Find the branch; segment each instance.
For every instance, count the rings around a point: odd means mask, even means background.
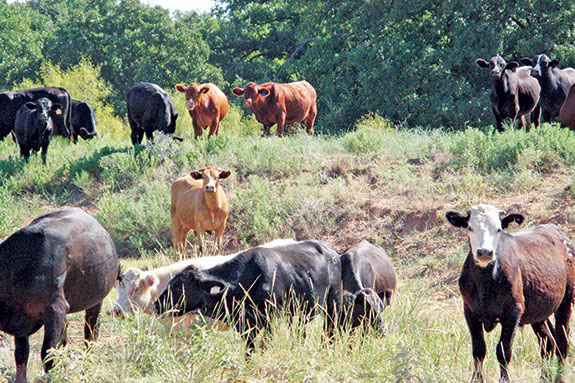
[[[276,81],[282,72],[289,64],[293,59],[298,52],[305,47],[306,44],[313,42],[317,40],[317,38],[307,38],[301,43],[296,48],[288,58],[284,64],[273,77],[273,80]]]

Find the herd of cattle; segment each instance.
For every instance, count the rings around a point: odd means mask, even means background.
[[[71,99],[70,93],[65,88],[46,87],[0,93],[0,141],[10,134],[19,146],[21,154],[27,161],[31,152],[41,151],[42,160],[45,165],[50,138],[54,135],[63,136],[76,142],[79,136],[85,139],[89,139],[97,135],[94,109],[87,103]],[[244,97],[244,105],[251,110],[264,128],[264,134],[270,135],[270,128],[277,123],[277,134],[283,137],[285,125],[304,122],[308,133],[313,134],[317,111],[315,90],[306,80],[287,84],[267,83],[259,85],[253,82],[248,83],[245,88],[235,88],[232,93],[239,97]],[[153,140],[153,131],[158,131],[171,135],[175,132],[178,115],[176,108],[170,96],[155,83],[138,82],[129,90],[126,101],[128,121],[131,129],[131,140],[134,145],[141,144],[144,134],[148,140]],[[203,130],[209,127],[209,136],[217,135],[221,121],[227,114],[229,106],[227,97],[216,85],[209,83],[199,85],[192,83],[187,86],[179,83],[174,89],[185,94],[186,100],[185,106],[192,118],[195,138],[201,137]]]
[[[66,314],[85,310],[84,338],[88,341],[97,339],[102,301],[115,285],[119,296],[111,312],[116,318],[138,311],[149,314],[179,316],[194,312],[229,325],[245,336],[249,352],[254,348],[254,337],[269,326],[268,315],[280,309],[289,314],[302,310],[307,321],[320,311],[325,318],[326,335],[332,340],[336,326],[365,326],[383,330],[383,310],[390,305],[396,286],[395,269],[383,249],[364,240],[339,254],[324,241],[281,239],[234,254],[194,258],[149,271],[131,268],[122,273],[112,238],[94,218],[78,208],[55,211],[41,216],[0,243],[0,330],[15,337],[16,383],[25,383],[30,336],[44,326],[45,332],[41,353],[46,372],[54,366],[47,351],[66,342]],[[499,322],[503,328],[496,353],[501,369],[500,382],[508,382],[513,340],[518,326],[531,325],[539,341],[543,358],[557,355],[561,367],[567,357],[572,309],[575,302],[575,253],[572,241],[554,225],[544,225],[514,234],[503,232],[512,223],[522,224],[524,217],[519,214],[506,215],[491,205],[477,205],[465,214],[447,211],[446,218],[453,226],[466,229],[470,249],[459,279],[465,317],[471,335],[474,366],[473,381],[484,382],[482,366],[486,353],[484,331],[491,332]],[[558,62],[541,54],[533,59],[507,63],[498,55],[488,62],[478,58],[477,65],[491,70],[493,111],[500,131],[503,118],[521,119],[524,128],[528,127],[524,116],[531,114],[531,123],[557,118],[565,126],[575,127],[575,69],[557,69]],[[60,135],[76,141],[79,136],[88,139],[97,135],[94,111],[89,104],[73,100],[64,88],[38,88],[0,94],[0,140],[12,134],[26,160],[31,151],[41,151],[44,164],[51,135]],[[228,199],[219,182],[229,177],[231,172],[209,166],[174,180],[171,191],[172,238],[174,250],[185,255],[187,235],[193,230],[202,256],[204,234],[213,232],[220,252],[229,211]],[[285,125],[305,121],[306,131],[312,135],[317,111],[315,89],[303,81],[287,84],[249,82],[245,88],[235,88],[232,93],[244,99],[244,106],[250,108],[269,136],[271,127],[277,123],[277,134],[282,137]],[[132,144],[139,144],[157,130],[173,135],[178,114],[169,94],[155,84],[141,82],[134,85],[126,97]],[[215,84],[191,84],[174,87],[184,94],[197,139],[208,126],[210,135],[216,135],[229,107],[226,95]],[[560,367],[556,382],[564,381]]]

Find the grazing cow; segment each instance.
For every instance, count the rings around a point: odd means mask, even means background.
[[[94,111],[91,105],[85,102],[75,100],[71,100],[71,118],[72,138],[75,143],[79,135],[84,139],[90,139],[97,136],[96,125],[96,120]]]
[[[531,122],[538,126],[540,122],[540,110],[539,101],[541,88],[537,80],[530,76],[530,68],[526,66],[520,67],[518,63],[514,61],[507,63],[500,55],[491,58],[489,62],[481,58],[476,60],[476,63],[479,67],[490,70],[490,75],[492,82],[491,98],[492,110],[496,120],[496,127],[499,132],[503,131],[502,122],[505,118],[511,118],[514,123],[517,118],[520,118],[522,127],[525,131],[528,126],[526,122],[525,116],[531,113]]]
[[[118,292],[118,298],[112,311],[112,315],[118,317],[123,317],[127,313],[131,313],[136,309],[148,314],[152,314],[151,307],[152,305],[166,288],[170,280],[177,274],[181,272],[188,266],[193,265],[199,270],[207,269],[215,266],[233,258],[240,253],[237,253],[225,256],[209,256],[182,261],[174,264],[147,271],[143,271],[137,268],[130,268],[124,273],[116,284]],[[296,242],[291,239],[282,239],[280,240],[275,240],[260,246],[270,248]]]
[[[503,232],[512,222],[523,223],[524,217],[519,214],[505,215],[493,206],[481,204],[472,208],[466,215],[455,212],[447,212],[446,217],[453,226],[467,229],[470,250],[460,275],[459,284],[464,303],[464,313],[472,338],[472,348],[475,367],[472,381],[483,382],[482,367],[486,352],[486,348],[483,331],[491,332],[498,323],[502,325],[501,337],[497,347],[497,356],[501,369],[500,382],[509,382],[507,367],[512,355],[512,343],[518,326],[530,324],[539,340],[542,356],[549,359],[556,351],[561,367],[568,351],[569,322],[574,302],[575,276],[575,260],[572,241],[554,225],[540,225],[531,230],[510,234]],[[553,313],[555,317],[555,327],[549,319]],[[556,381],[563,381],[560,375]]]
[[[131,130],[131,138],[133,145],[141,144],[145,132],[147,140],[153,141],[153,132],[157,130],[172,135],[175,131],[178,114],[171,98],[162,88],[155,84],[143,82],[138,82],[129,91],[127,97],[127,105],[128,119]]]
[[[53,104],[48,98],[41,98],[33,102],[28,102],[21,107],[16,114],[15,127],[13,132],[15,142],[19,145],[21,154],[27,162],[30,155],[30,151],[35,152],[41,151],[42,164],[46,164],[46,157],[50,139],[54,132],[53,119],[57,111],[61,109],[61,104]]]
[[[250,109],[254,114],[259,122],[263,124],[264,128],[264,134],[269,136],[271,127],[277,123],[277,135],[283,136],[285,124],[290,124],[299,123],[305,119],[306,132],[313,135],[314,129],[314,124],[317,113],[317,108],[316,103],[317,97],[315,89],[306,81],[300,81],[287,84],[282,84],[270,82],[259,85],[254,82],[248,83],[244,89],[240,88],[236,88],[232,91],[235,96],[244,97],[244,106]]]
[[[176,90],[185,94],[186,100],[185,106],[188,110],[193,122],[195,138],[201,137],[203,129],[210,127],[209,136],[218,135],[220,123],[227,114],[229,107],[228,100],[226,96],[215,84],[209,83],[199,85],[195,83],[191,83],[187,87],[183,84],[179,84],[175,86]]]
[[[179,252],[185,252],[187,234],[193,229],[198,241],[199,253],[203,253],[203,243],[202,239],[204,231],[215,232],[218,250],[221,250],[223,233],[225,229],[229,210],[227,198],[223,188],[219,185],[219,181],[228,178],[232,172],[209,166],[198,171],[193,171],[189,174],[178,178],[172,183],[171,194],[172,239],[174,248]]]
[[[49,349],[56,347],[61,340],[65,345],[66,314],[85,310],[84,338],[88,341],[96,340],[98,334],[99,318],[102,302],[112,288],[118,276],[119,264],[113,241],[105,229],[92,217],[80,209],[75,208],[50,212],[37,218],[28,226],[16,232],[0,244],[0,330],[15,337],[16,383],[26,383],[26,369],[29,353],[29,337],[44,326],[44,339],[41,350],[45,372],[53,368],[53,361],[46,358]]]
[[[560,64],[558,60],[550,60],[546,54],[536,55],[533,59],[525,58],[521,59],[521,63],[532,67],[530,74],[538,80],[541,87],[541,102],[543,121],[549,122],[555,119],[559,114],[562,105],[566,98],[570,88],[575,82],[575,69],[571,68],[560,69],[556,67]]]
[[[384,249],[373,245],[364,239],[362,242],[347,249],[341,257],[343,297],[343,310],[351,316],[352,326],[356,327],[364,323],[370,323],[378,326],[383,331],[383,319],[381,315],[386,306],[390,305],[392,295],[396,286],[396,279],[395,270]]]
[[[37,88],[17,91],[0,93],[0,140],[2,140],[13,131],[15,124],[17,111],[28,102],[33,102],[41,98],[48,98],[52,103],[61,105],[61,113],[54,116],[54,123],[55,127],[54,134],[70,138],[71,104],[71,100],[69,92],[65,88],[49,87]]]
[[[222,264],[206,270],[199,270],[191,265],[171,280],[167,288],[154,305],[154,312],[161,314],[169,311],[174,316],[197,310],[210,317],[224,321],[232,325],[242,334],[247,336],[248,350],[252,350],[255,331],[250,330],[266,328],[269,324],[266,310],[283,309],[292,312],[297,306],[302,307],[307,318],[312,318],[318,306],[327,313],[326,324],[331,336],[340,305],[341,264],[338,254],[324,242],[309,240],[272,248],[257,247],[243,252]]]

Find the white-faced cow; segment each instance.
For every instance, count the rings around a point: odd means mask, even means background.
[[[554,225],[540,225],[531,230],[510,234],[503,231],[513,222],[522,223],[525,218],[519,214],[506,215],[495,207],[481,204],[473,207],[466,215],[456,212],[447,212],[446,217],[452,225],[467,230],[470,249],[459,279],[459,287],[463,298],[465,318],[472,337],[472,350],[475,367],[473,375],[473,382],[484,382],[482,367],[486,352],[484,330],[490,333],[499,322],[502,326],[501,337],[496,351],[501,370],[500,382],[509,382],[509,375],[507,367],[512,355],[512,344],[518,326],[531,325],[539,340],[542,356],[546,358],[556,353],[562,366],[568,350],[569,322],[574,302],[575,276],[575,260],[572,241]],[[551,324],[550,317],[554,314],[555,324]],[[560,375],[556,381],[563,381]]]
[[[476,63],[479,67],[490,70],[491,86],[491,97],[492,110],[496,120],[496,127],[499,132],[503,131],[502,121],[507,118],[511,118],[514,123],[519,117],[523,129],[526,130],[528,126],[526,121],[525,116],[532,113],[530,122],[538,126],[540,122],[540,110],[539,101],[541,88],[537,80],[530,76],[531,69],[527,66],[519,67],[518,63],[514,61],[508,63],[499,55],[491,58],[489,62],[481,58],[476,60]]]
[[[541,98],[542,114],[544,122],[549,122],[555,119],[559,114],[562,106],[568,94],[570,88],[575,82],[575,69],[572,68],[558,69],[559,60],[551,60],[546,54],[536,55],[533,59],[525,58],[521,59],[522,63],[531,67],[531,75],[538,80],[541,86]]]
[[[319,307],[326,313],[326,326],[331,336],[339,310],[341,295],[341,264],[338,254],[325,243],[321,241],[309,240],[272,248],[257,247],[243,252],[222,264],[206,270],[199,270],[192,265],[171,280],[167,288],[154,305],[154,311],[160,314],[168,312],[174,315],[182,315],[188,312],[199,310],[206,316],[226,322],[233,326],[242,334],[247,336],[248,350],[253,349],[253,338],[258,330],[264,329],[270,325],[266,314],[282,308],[289,312],[298,307],[302,307],[307,318],[312,318]]]
[[[121,276],[115,286],[118,291],[118,297],[111,314],[116,317],[121,317],[136,310],[149,314],[152,314],[151,306],[165,290],[170,280],[176,275],[181,272],[187,267],[193,265],[199,270],[204,270],[215,266],[234,258],[238,253],[222,256],[209,256],[189,259],[169,265],[151,270],[145,271],[138,268],[129,268]],[[260,246],[270,248],[295,243],[294,239],[278,239]]]
[[[41,98],[33,102],[28,102],[20,107],[16,115],[14,130],[14,139],[20,148],[20,153],[27,162],[31,152],[37,152],[41,150],[42,163],[46,164],[46,160],[47,152],[51,137],[54,133],[54,125],[53,120],[57,111],[61,110],[61,104],[52,103],[48,98]]]
[[[343,293],[343,312],[342,319],[349,315],[353,328],[368,323],[376,326],[379,330],[383,330],[383,322],[382,313],[385,308],[390,305],[392,295],[396,287],[396,277],[393,265],[383,248],[374,245],[364,240],[345,251],[341,257]]]
[[[14,233],[0,244],[0,330],[15,337],[16,383],[26,383],[26,368],[29,355],[29,337],[44,326],[44,339],[41,349],[41,355],[46,372],[53,367],[53,361],[46,358],[48,351],[59,343],[66,341],[64,334],[67,314],[85,310],[84,338],[88,341],[96,340],[98,334],[99,318],[102,302],[112,288],[118,276],[119,265],[113,241],[107,231],[92,217],[79,208],[55,211],[38,217],[28,226]]]
[[[153,140],[153,132],[157,130],[172,135],[175,131],[178,114],[174,104],[171,98],[162,88],[155,84],[144,82],[138,82],[129,91],[127,97],[127,108],[128,120],[131,130],[131,138],[133,145],[141,144],[145,133],[148,142]]]

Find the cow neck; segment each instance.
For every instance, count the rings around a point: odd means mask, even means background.
[[[507,94],[509,91],[509,77],[508,79],[509,74],[504,72],[499,79],[495,80],[491,80],[493,81],[493,86],[496,91],[497,94]]]
[[[220,189],[219,184],[215,192],[213,193],[204,192],[204,197],[206,204],[206,205],[210,211],[212,211],[220,209],[221,207]]]
[[[547,96],[551,96],[555,94],[554,93],[559,87],[557,79],[559,77],[556,68],[551,68],[547,70],[546,75],[541,77],[541,92]]]

